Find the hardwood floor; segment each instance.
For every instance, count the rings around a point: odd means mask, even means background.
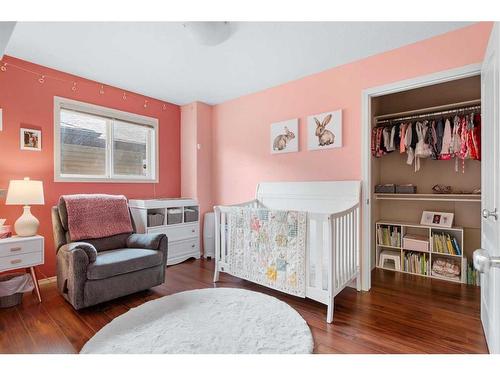
[[[267,293],[287,302],[301,314],[310,326],[314,339],[316,353],[488,353],[479,317],[479,288],[376,269],[373,274],[371,291],[359,293],[348,287],[335,299],[334,324],[326,324],[326,307],[313,301],[290,296],[223,274],[217,287],[238,287]],[[0,353],[77,353],[88,339],[114,318],[147,301],[185,290],[214,287],[212,281],[213,261],[193,260],[167,268],[167,284],[77,312],[58,294],[54,283],[41,285],[43,302],[38,304],[34,295],[25,295],[23,304],[17,307],[0,310]]]

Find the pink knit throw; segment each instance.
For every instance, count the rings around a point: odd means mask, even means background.
[[[84,239],[92,239],[101,238],[123,233],[129,233],[133,232],[126,196],[120,195],[88,194],[78,194],[76,195],[64,195],[62,198],[66,204],[68,223],[68,228],[71,241],[76,241]]]

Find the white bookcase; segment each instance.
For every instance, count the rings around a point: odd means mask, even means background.
[[[376,224],[376,267],[421,276],[461,283],[467,283],[467,260],[464,254],[464,241],[463,228],[459,227],[445,228],[405,222],[391,221],[378,221]],[[432,262],[440,258],[452,258],[460,266],[461,272],[459,280],[444,277],[432,274]],[[439,252],[434,248],[433,237],[433,233],[445,233],[455,238],[461,251],[460,255]],[[406,253],[425,253],[427,262],[427,275],[405,271],[404,262]],[[403,239],[406,234],[418,235],[426,238],[429,242],[429,246],[427,251],[419,250],[409,250],[404,248]],[[379,264],[380,254],[384,250],[389,250],[400,254],[400,270],[383,267]],[[400,234],[400,240],[397,244],[386,245],[379,237],[379,227],[387,227],[396,228]]]
[[[163,233],[167,235],[168,239],[168,254],[167,265],[171,265],[179,263],[191,258],[200,258],[200,251],[199,206],[196,200],[184,198],[160,198],[158,199],[135,199],[129,200],[129,205],[134,224],[137,233]]]

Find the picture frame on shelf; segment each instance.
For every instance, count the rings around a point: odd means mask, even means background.
[[[425,225],[439,227],[447,228],[451,228],[453,224],[454,215],[453,213],[439,212],[427,211],[423,211],[420,224]]]

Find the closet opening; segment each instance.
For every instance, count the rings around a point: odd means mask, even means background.
[[[371,123],[369,148],[371,180],[369,185],[371,240],[371,268],[381,268],[390,272],[400,272],[458,283],[479,285],[479,277],[472,265],[472,252],[480,247],[481,235],[481,87],[480,74],[467,77],[370,98],[371,114]]]

